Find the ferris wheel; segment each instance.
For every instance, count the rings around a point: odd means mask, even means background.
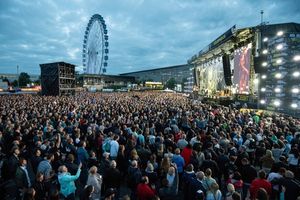
[[[102,16],[98,14],[94,14],[89,21],[87,25],[86,30],[84,35],[83,46],[82,56],[83,66],[84,73],[89,74],[101,74],[106,73],[106,70],[108,63],[107,64],[108,58],[108,44],[109,46],[108,39],[107,30],[105,22]]]

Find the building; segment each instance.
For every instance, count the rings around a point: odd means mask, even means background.
[[[184,87],[187,91],[189,87],[190,89],[191,80],[190,80],[193,75],[193,71],[192,69],[193,65],[185,64],[181,65],[179,65],[152,69],[133,72],[120,74],[122,76],[131,76],[135,77],[136,81],[139,82],[143,83],[147,81],[160,82],[163,84],[167,84],[165,83],[172,78],[174,78],[175,79],[177,84],[184,85]]]
[[[113,75],[106,75],[88,74],[81,74],[76,76],[76,85],[82,87],[86,88],[91,91],[96,90],[100,91],[100,90],[108,88],[119,88],[126,87],[131,84],[135,83],[135,77],[131,76]]]

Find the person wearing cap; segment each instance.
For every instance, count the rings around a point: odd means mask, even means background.
[[[59,172],[58,176],[58,180],[60,185],[60,192],[66,200],[75,200],[75,191],[76,189],[74,181],[78,179],[80,175],[81,171],[82,164],[80,163],[78,167],[78,169],[76,175],[72,176],[68,171],[67,167],[64,165],[60,166],[58,170]]]

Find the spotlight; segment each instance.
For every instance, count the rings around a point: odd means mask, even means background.
[[[262,99],[263,100],[260,100],[261,105],[262,104],[265,104],[266,102],[266,101]]]
[[[264,67],[268,66],[267,65],[267,62],[263,62],[262,65]]]
[[[276,73],[275,76],[275,78],[280,79],[282,76],[282,74],[280,73]]]
[[[282,59],[277,59],[276,62],[277,64],[281,64],[282,63]]]
[[[272,103],[277,107],[281,105],[279,104],[281,104],[279,100],[276,100]]]
[[[277,50],[281,50],[283,47],[283,45],[281,44],[277,45],[276,48]]]
[[[299,77],[300,76],[300,72],[299,71],[295,71],[293,74],[294,77]]]
[[[282,36],[284,32],[282,31],[278,31],[277,34],[277,36]]]
[[[295,103],[292,103],[291,106],[293,108],[297,108],[299,106]]]
[[[262,52],[263,54],[267,54],[268,52],[267,48],[266,50],[265,48]]]
[[[281,91],[281,89],[280,88],[276,88],[273,90],[277,93],[280,93]]]
[[[266,36],[263,40],[263,42],[267,42],[268,40],[268,38]]]
[[[266,90],[267,89],[263,87],[262,89],[261,87],[261,92],[265,92]]]
[[[290,91],[295,94],[299,93],[299,88],[294,88]]]
[[[262,79],[266,79],[268,77],[266,75],[262,75]]]
[[[293,59],[295,61],[300,61],[300,55],[295,55]]]

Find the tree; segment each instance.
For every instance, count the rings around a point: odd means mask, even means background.
[[[19,86],[22,87],[26,86],[26,85],[31,83],[30,77],[27,73],[23,72],[21,72],[19,76],[19,80],[18,78],[19,82]]]
[[[172,91],[175,87],[177,82],[176,82],[175,78],[171,77],[173,78],[171,78],[166,82],[165,87],[169,89],[172,89]]]
[[[7,82],[8,85],[10,85],[10,82],[7,77],[6,77],[2,78],[2,80],[3,82]]]
[[[37,80],[34,81],[34,84],[37,85],[41,85],[41,76],[39,76]]]

